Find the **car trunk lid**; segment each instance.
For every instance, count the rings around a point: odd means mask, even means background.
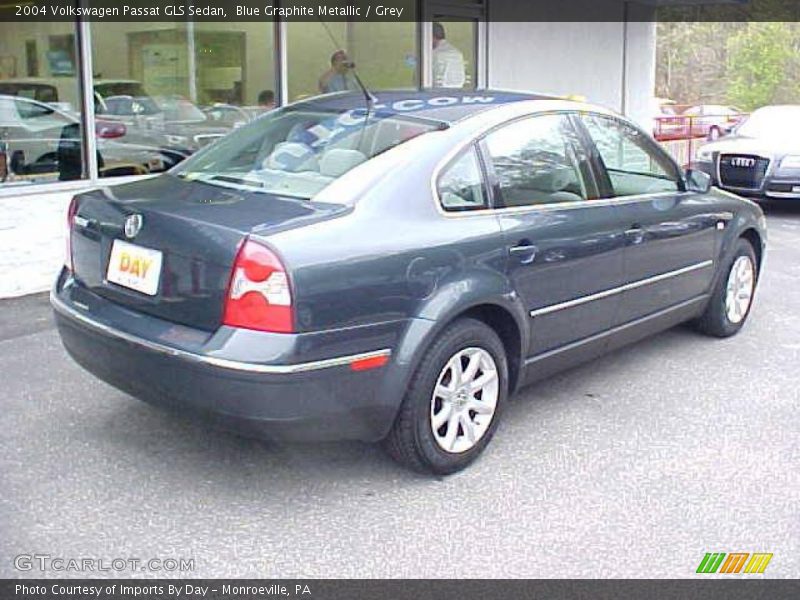
[[[72,260],[76,279],[95,293],[115,302],[163,319],[210,331],[220,326],[232,266],[241,242],[254,230],[262,237],[275,231],[303,226],[348,211],[344,205],[316,203],[299,199],[193,181],[183,181],[170,174],[136,183],[105,188],[81,195],[72,225]],[[145,273],[152,288],[131,289],[120,274],[120,265],[127,260],[124,270],[138,269],[137,276],[150,267],[158,273]],[[126,219],[131,223],[126,233]],[[134,263],[141,259],[141,267]]]

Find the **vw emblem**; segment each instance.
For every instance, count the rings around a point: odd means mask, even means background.
[[[135,237],[140,231],[143,225],[143,219],[142,215],[138,214],[132,214],[127,217],[124,223],[124,232],[126,237],[130,239]]]

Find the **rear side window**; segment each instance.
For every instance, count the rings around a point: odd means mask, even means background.
[[[448,165],[439,178],[437,187],[440,203],[445,210],[455,212],[476,210],[488,208],[487,196],[480,166],[474,146]]]
[[[674,164],[664,155],[655,148],[646,135],[622,122],[612,118],[594,115],[583,115],[582,120],[594,142],[607,173],[615,196],[628,196],[655,193],[675,192],[679,190],[678,176]]]
[[[568,116],[560,114],[548,114],[527,118],[505,126],[489,134],[484,140],[504,207],[515,207],[581,201],[587,199],[587,190],[580,166],[586,161]]]

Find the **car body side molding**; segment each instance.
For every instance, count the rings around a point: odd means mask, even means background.
[[[534,310],[530,311],[530,316],[534,317],[573,307],[596,300],[604,298],[661,281],[697,270],[709,267],[713,265],[713,260],[707,260],[702,262],[647,278],[643,279],[620,286],[564,302],[547,306]]]

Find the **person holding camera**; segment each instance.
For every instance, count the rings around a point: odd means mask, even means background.
[[[331,66],[319,79],[318,86],[320,93],[328,93],[358,89],[356,83],[352,75],[352,70],[355,66],[344,50],[338,50],[332,54],[330,60]]]

